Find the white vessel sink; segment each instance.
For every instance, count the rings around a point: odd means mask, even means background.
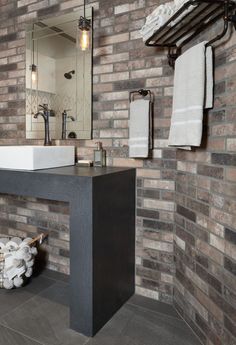
[[[27,170],[35,170],[51,168],[74,165],[75,157],[75,150],[74,146],[0,146],[0,169]]]

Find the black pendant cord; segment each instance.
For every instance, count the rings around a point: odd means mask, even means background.
[[[34,36],[34,22],[33,25],[32,36],[32,40],[33,44],[32,42],[33,47],[32,45],[33,54],[33,58],[32,65],[34,65],[34,51],[35,47]]]

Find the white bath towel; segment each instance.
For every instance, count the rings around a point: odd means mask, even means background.
[[[129,157],[134,158],[147,158],[149,153],[149,136],[150,114],[150,101],[142,99],[140,100],[135,100],[130,103],[130,117],[129,126],[130,130],[129,149]]]
[[[212,49],[211,47],[206,48],[206,42],[202,42],[187,51],[176,60],[174,82],[173,110],[172,115],[169,139],[169,145],[172,146],[182,147],[184,149],[190,149],[191,146],[200,146],[202,137],[203,119],[203,108],[211,108],[213,105],[213,72]]]

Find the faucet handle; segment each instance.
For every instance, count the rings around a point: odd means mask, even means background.
[[[45,111],[49,110],[48,109],[48,104],[46,104],[40,105],[39,103],[39,107],[40,107]]]
[[[63,114],[68,113],[66,112],[73,110],[71,109],[65,109],[63,112]]]

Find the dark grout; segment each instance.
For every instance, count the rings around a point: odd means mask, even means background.
[[[4,324],[4,325],[0,323],[0,324],[2,327],[11,331],[22,336],[23,336],[23,337],[35,342],[36,344],[43,345],[47,345],[43,343],[42,343],[35,339],[30,337],[27,335],[25,335],[25,334],[18,331]]]
[[[182,320],[182,319],[173,306],[169,304],[151,299],[143,296],[137,295],[133,295],[130,300],[128,300],[127,304],[130,305],[136,306],[143,309],[156,313],[160,315],[167,316],[178,320]],[[158,310],[161,309],[163,310]]]
[[[180,321],[180,322],[185,323],[183,319],[179,317],[173,316],[165,313],[159,312],[149,308],[135,304],[131,303],[127,303],[130,305],[138,308],[144,311],[151,312],[149,313],[155,314],[160,316],[161,314],[164,317]]]
[[[67,275],[62,273],[50,270],[49,269],[45,269],[40,275],[52,280],[60,282],[69,283],[70,276]],[[35,278],[37,278],[36,276]]]

